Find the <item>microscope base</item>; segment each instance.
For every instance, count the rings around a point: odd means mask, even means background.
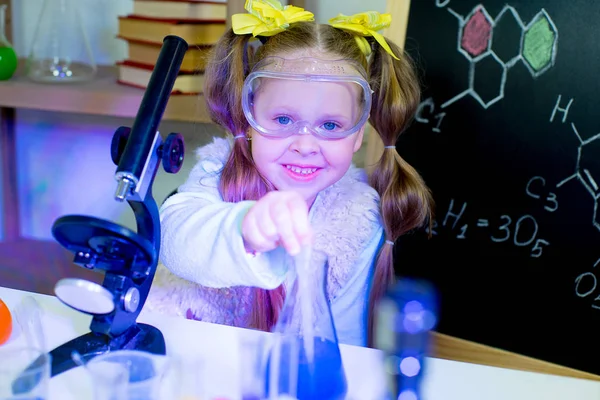
[[[120,336],[112,338],[106,335],[90,332],[74,339],[56,348],[50,352],[52,359],[51,377],[62,373],[76,366],[71,355],[73,351],[77,351],[87,362],[92,357],[109,351],[122,350],[124,349],[145,351],[156,354],[162,355],[166,354],[165,340],[161,332],[156,327],[146,324],[138,323]]]
[[[56,348],[50,352],[51,358],[51,378],[77,366],[71,355],[73,351],[77,351],[87,361],[96,356],[106,352],[126,349],[145,351],[160,355],[166,354],[166,348],[163,335],[156,327],[146,324],[138,323],[123,334],[111,339],[109,336],[92,332],[80,336]],[[42,378],[41,373],[33,378],[26,372],[40,367],[41,357],[30,364],[23,374],[12,383],[13,394],[17,395],[29,392]]]

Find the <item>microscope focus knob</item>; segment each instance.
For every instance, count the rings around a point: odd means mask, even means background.
[[[123,298],[124,308],[126,311],[131,313],[136,312],[140,304],[140,294],[139,290],[135,287],[130,287],[125,294]]]
[[[163,168],[168,173],[177,173],[181,168],[183,164],[185,151],[184,144],[184,140],[182,135],[178,133],[170,133],[162,146],[162,153],[161,155]]]

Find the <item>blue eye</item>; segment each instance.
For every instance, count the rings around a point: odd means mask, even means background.
[[[330,131],[334,130],[339,127],[336,123],[332,122],[327,122],[323,124],[323,128]]]
[[[279,124],[283,125],[287,125],[291,123],[291,121],[290,117],[286,116],[278,116],[280,117],[276,117],[276,120]]]

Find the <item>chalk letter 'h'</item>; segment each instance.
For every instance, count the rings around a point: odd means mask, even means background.
[[[451,199],[447,214],[445,216],[443,223],[444,226],[446,226],[449,217],[454,217],[455,219],[452,225],[453,230],[456,226],[456,225],[460,219],[466,209],[467,203],[463,203],[462,207],[459,213],[457,214],[453,213],[452,210],[454,203],[454,199]]]
[[[561,98],[561,95],[558,95],[557,101],[554,108],[550,118],[550,122],[553,122],[553,120],[555,116],[557,111],[560,111],[564,113],[563,115],[562,122],[563,123],[565,122],[568,114],[569,109],[573,101],[573,98],[570,99],[566,107],[564,108],[560,108],[559,106]]]

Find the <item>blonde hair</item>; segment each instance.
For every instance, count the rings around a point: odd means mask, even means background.
[[[241,94],[244,81],[255,63],[266,57],[304,50],[354,60],[363,66],[367,72],[370,85],[374,92],[369,122],[380,136],[385,146],[393,146],[412,119],[420,99],[420,87],[410,59],[406,54],[396,60],[373,41],[374,49],[369,61],[360,50],[352,34],[327,25],[313,22],[299,22],[291,25],[288,29],[269,38],[254,52],[248,44],[251,35],[235,35],[232,30],[227,31],[216,45],[206,69],[204,94],[212,120],[234,135],[245,133],[249,127],[242,110]],[[432,220],[433,201],[430,192],[417,171],[401,158],[397,151],[386,151],[370,173],[369,183],[379,193],[382,219],[386,240],[394,241],[404,234]],[[258,199],[275,188],[259,173],[252,159],[249,142],[238,139],[223,169],[219,189],[224,200],[230,202]],[[368,320],[369,346],[372,340],[374,307],[395,278],[392,246],[384,245],[377,254],[369,297]],[[270,330],[276,322],[285,297],[285,291],[283,285],[273,290],[255,289],[250,326],[257,329]],[[399,48],[388,40],[390,46],[396,55],[402,54]]]

